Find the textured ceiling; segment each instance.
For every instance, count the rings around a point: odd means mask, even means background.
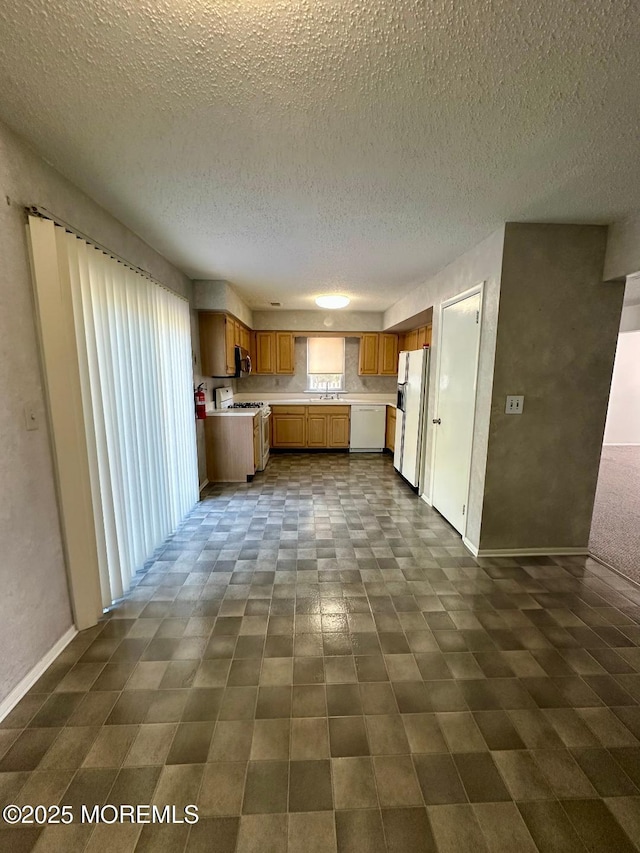
[[[351,294],[356,309],[381,310],[508,219],[609,222],[640,206],[640,159],[638,152],[640,77],[638,0],[278,0],[3,0],[0,10],[0,116],[39,150],[45,158],[192,277],[229,280],[254,308],[278,299],[287,308],[309,307],[313,294],[336,289]]]

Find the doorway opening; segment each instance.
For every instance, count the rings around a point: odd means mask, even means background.
[[[600,560],[640,584],[640,273],[627,278],[621,322],[613,374],[589,544],[590,552]]]

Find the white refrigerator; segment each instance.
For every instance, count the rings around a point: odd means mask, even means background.
[[[420,480],[423,469],[423,457],[425,441],[429,362],[429,348],[414,351],[400,352],[399,358],[396,427],[395,440],[394,467],[414,488],[419,489],[421,485]]]

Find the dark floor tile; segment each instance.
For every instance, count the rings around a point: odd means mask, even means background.
[[[217,719],[224,692],[223,688],[193,688],[188,691],[188,695],[182,717],[182,722],[214,721]]]
[[[100,805],[104,804],[116,778],[118,770],[110,768],[80,768],[60,801],[61,806],[67,805],[72,807],[74,813],[79,814],[83,804],[91,808],[95,805]]]
[[[467,798],[455,764],[451,756],[447,754],[432,754],[428,755],[414,755],[413,759],[418,779],[426,805],[435,805],[467,802]]]
[[[242,809],[243,814],[272,813],[287,812],[287,803],[289,768],[289,763],[284,761],[251,761],[248,766]]]
[[[597,796],[597,792],[587,777],[581,769],[570,752],[565,749],[546,749],[542,750],[536,750],[531,753],[534,760],[544,775],[547,782],[556,796],[560,799],[575,798],[588,798]]]
[[[134,853],[172,853],[183,850],[186,843],[189,831],[189,825],[169,824],[144,825]]]
[[[330,717],[329,724],[330,751],[332,757],[340,757],[361,756],[370,754],[365,725],[363,717]]]
[[[31,720],[28,727],[32,728],[59,727],[64,725],[83,699],[84,693],[52,693]]]
[[[518,803],[519,810],[536,845],[541,853],[585,853],[585,849],[571,822],[558,801],[548,800],[537,802],[522,802]]]
[[[34,848],[43,830],[43,826],[25,827],[18,827],[0,826],[0,850],[10,850],[14,853],[30,853]]]
[[[485,802],[497,802],[510,800],[510,796],[503,782],[492,758],[489,752],[475,752],[471,753],[458,753],[452,756],[470,802],[474,803]]]
[[[256,719],[266,719],[290,717],[292,708],[292,688],[287,686],[259,687],[258,694],[256,712]]]
[[[381,654],[372,655],[356,656],[355,661],[357,676],[359,682],[380,682],[389,680],[383,657]]]
[[[428,690],[423,682],[393,682],[392,687],[398,706],[401,713],[420,713],[434,710],[433,709]]]
[[[512,797],[517,801],[523,801],[552,799],[554,795],[539,767],[534,761],[531,753],[527,751],[512,751],[505,750],[494,753],[493,757]]]
[[[227,682],[228,686],[254,686],[258,685],[261,666],[261,659],[234,659],[231,664]]]
[[[109,803],[118,806],[126,804],[151,803],[161,770],[160,766],[151,766],[147,767],[127,767],[120,769],[108,796]]]
[[[240,820],[238,817],[223,817],[221,818],[202,818],[191,827],[185,853],[211,853],[213,843],[215,845],[215,853],[235,853]]]
[[[132,690],[123,692],[116,702],[106,720],[106,725],[129,725],[142,723],[145,719],[152,703],[157,697],[157,692],[148,690]]]
[[[333,810],[333,801],[330,762],[326,760],[316,760],[312,761],[290,761],[289,806],[289,812],[311,812]]]
[[[638,795],[638,789],[629,776],[608,750],[602,749],[575,749],[571,751],[575,759],[600,796],[605,797]]]
[[[536,853],[537,849],[529,832],[515,804],[511,803],[491,803],[475,804],[473,810],[491,853]]]
[[[438,853],[488,853],[488,849],[484,840],[475,812],[475,807],[468,804],[452,804],[448,805],[429,806],[427,810],[431,824],[433,834],[436,841]]]
[[[358,716],[362,715],[363,711],[359,688],[357,684],[328,684],[326,690],[328,713],[330,717],[335,716]]]
[[[198,764],[206,762],[215,724],[211,722],[191,722],[179,724],[166,761],[167,764]]]
[[[585,676],[584,679],[587,684],[600,698],[609,707],[617,706],[634,705],[638,704],[636,700],[610,675],[604,675],[602,676]]]
[[[308,658],[295,658],[293,668],[293,685],[316,684],[324,683],[324,670],[323,659],[320,657],[312,657]]]
[[[395,809],[382,809],[382,818],[388,853],[436,853],[436,847],[426,809],[422,808],[395,808]]]
[[[386,853],[387,849],[385,841],[381,813],[377,810],[336,811],[336,824],[337,846],[338,853]]]
[[[256,705],[258,693],[258,687],[227,687],[224,692],[218,716],[218,720],[242,720],[253,719],[256,714]]]
[[[630,748],[611,748],[610,751],[614,758],[638,787],[640,787],[640,747],[632,747]]]
[[[474,718],[490,750],[511,750],[524,749],[525,745],[518,734],[506,712],[502,711],[480,711],[473,714]]]
[[[595,799],[575,800],[563,801],[561,805],[571,821],[576,832],[583,842],[586,848],[594,853],[605,850],[617,851],[615,853],[633,853],[637,848],[602,801]]]
[[[52,728],[30,728],[23,731],[5,754],[0,762],[0,773],[34,770],[60,733],[60,729]]]

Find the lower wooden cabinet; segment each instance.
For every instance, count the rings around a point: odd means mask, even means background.
[[[260,456],[260,416],[257,412],[253,418],[246,415],[223,414],[208,416],[204,422],[207,479],[211,482],[246,482],[248,478],[252,477],[257,469]]]
[[[299,407],[303,410],[301,413],[287,412],[278,412],[272,407],[272,446],[275,448],[303,448],[307,446],[307,429],[305,407]]]
[[[350,407],[322,405],[312,406],[284,406],[272,405],[272,431],[271,446],[275,449],[314,449],[349,448]]]
[[[350,415],[337,413],[328,415],[328,447],[333,448],[348,448],[350,441]]]
[[[396,414],[396,408],[392,406],[387,406],[386,411],[386,424],[385,447],[394,453],[395,447]]]

